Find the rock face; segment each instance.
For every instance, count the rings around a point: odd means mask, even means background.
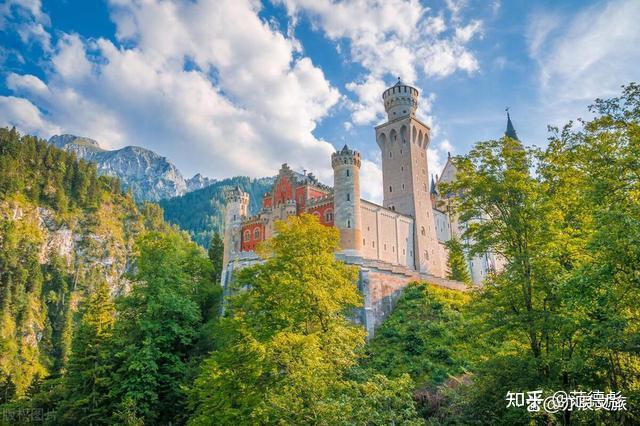
[[[150,150],[135,146],[129,146],[116,150],[105,150],[94,140],[88,138],[65,134],[51,137],[49,143],[57,147],[76,154],[80,158],[96,163],[99,173],[117,177],[121,180],[126,189],[131,190],[136,200],[156,201],[173,197],[207,186],[216,181],[198,174],[187,181],[182,175],[175,165],[163,157]]]
[[[191,178],[186,180],[187,192],[190,192],[207,187],[217,182],[216,180],[204,176],[198,173]]]

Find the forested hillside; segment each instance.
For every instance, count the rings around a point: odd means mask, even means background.
[[[136,205],[131,196],[122,192],[118,179],[98,175],[95,166],[31,136],[21,136],[14,130],[0,129],[0,407],[11,414],[34,403],[37,408],[55,414],[55,424],[86,424],[87,404],[102,405],[110,392],[112,407],[123,408],[141,398],[156,407],[167,399],[177,404],[186,399],[178,388],[187,375],[189,360],[200,352],[195,348],[202,325],[216,314],[217,277],[203,250],[190,242],[187,236],[165,224],[160,208],[153,204]],[[124,376],[116,381],[96,379],[95,362],[104,374],[114,378],[120,373]],[[133,364],[145,370],[147,384],[129,370]],[[118,340],[105,344],[117,329]],[[156,283],[151,288],[137,283]],[[175,325],[175,336],[171,335],[172,320]],[[92,417],[93,421],[103,421],[107,418]]]
[[[160,205],[164,211],[165,220],[176,225],[181,229],[189,232],[193,240],[204,247],[208,247],[215,232],[220,232],[223,224],[225,203],[224,198],[224,191],[237,185],[250,195],[249,214],[256,214],[260,209],[262,205],[263,194],[271,189],[273,178],[251,179],[247,177],[234,177],[216,182],[204,188],[173,198],[160,201]]]

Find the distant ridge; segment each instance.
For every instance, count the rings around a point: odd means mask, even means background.
[[[69,134],[54,135],[49,139],[49,143],[68,152],[72,152],[79,158],[96,163],[99,173],[106,175],[118,177],[126,189],[131,190],[135,199],[139,201],[156,201],[182,195],[188,192],[203,188],[216,182],[216,180],[205,177],[198,173],[190,179],[185,179],[177,167],[166,158],[148,149],[136,146],[129,146],[116,150],[106,150],[101,147],[98,142],[92,139]]]

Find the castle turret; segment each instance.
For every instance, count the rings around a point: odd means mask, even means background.
[[[332,154],[332,165],[334,172],[334,225],[340,230],[341,248],[345,254],[360,255],[362,248],[361,205],[359,176],[361,163],[360,153],[349,149],[346,144],[341,151]]]
[[[418,105],[418,90],[410,86],[403,84],[399,77],[398,82],[393,86],[384,91],[382,96],[388,117],[388,122],[398,118],[408,116],[415,117],[415,113]]]
[[[415,117],[418,100],[418,90],[399,81],[385,91],[382,96],[389,121],[376,127],[376,141],[381,150],[383,179],[384,207],[413,218],[414,222],[413,256],[416,270],[438,276],[443,276],[441,257],[441,248],[437,239],[431,201],[427,157],[427,150],[430,140],[430,128]]]
[[[229,262],[233,256],[241,251],[241,231],[242,219],[247,216],[249,200],[249,195],[241,190],[237,185],[235,188],[225,191],[225,200],[226,204],[225,208],[224,227],[224,243],[223,264],[222,281],[223,287],[226,283],[226,272]]]

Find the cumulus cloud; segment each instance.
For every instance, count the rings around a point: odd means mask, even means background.
[[[637,47],[640,43],[640,27],[637,22],[637,18],[640,14],[640,2],[633,0],[614,0],[607,3],[599,3],[583,10],[571,18],[558,13],[545,12],[533,16],[527,32],[529,54],[539,65],[539,79],[541,92],[546,102],[559,107],[564,103],[579,102],[583,104],[597,97],[610,96],[619,92],[621,85],[639,78],[640,51]]]
[[[451,16],[448,23],[442,14],[436,14],[417,0],[390,0],[382,2],[374,0],[344,1],[325,0],[276,0],[284,5],[291,17],[303,13],[309,16],[315,26],[320,29],[332,40],[347,40],[349,45],[349,59],[362,65],[367,73],[359,79],[348,84],[346,88],[358,99],[350,104],[353,122],[357,124],[369,124],[381,120],[384,116],[379,97],[386,78],[399,76],[408,83],[415,83],[422,72],[425,76],[441,78],[460,70],[472,73],[479,68],[477,60],[467,47],[470,40],[481,32],[481,21],[474,21],[462,26],[460,14],[465,2],[448,0],[447,5]]]
[[[50,42],[51,38],[46,28],[50,23],[50,18],[42,9],[42,5],[40,0],[6,0],[0,4],[0,31],[12,30],[16,32],[23,43],[35,42],[40,44],[45,51],[50,50]]]
[[[259,18],[260,4],[252,1],[154,1],[134,2],[115,0],[110,2],[112,19],[116,25],[116,42],[107,39],[85,40],[75,34],[63,34],[53,48],[48,75],[44,82],[32,76],[9,75],[6,85],[22,98],[4,97],[4,119],[47,137],[56,131],[55,122],[67,132],[90,136],[111,149],[127,144],[143,144],[172,159],[186,173],[202,172],[213,177],[223,177],[234,174],[261,176],[273,174],[283,161],[300,161],[322,179],[329,182],[332,174],[328,160],[333,148],[330,143],[317,139],[312,133],[317,123],[329,114],[340,98],[340,92],[328,82],[323,73],[310,59],[299,54],[298,42]],[[236,21],[243,25],[228,25]]]
[[[47,121],[42,115],[39,109],[29,101],[23,98],[8,96],[0,96],[0,124],[4,126],[14,126],[25,132],[36,134],[40,134],[44,133],[49,134],[59,133],[61,128]],[[10,117],[10,121],[5,121],[7,117]]]
[[[49,93],[47,85],[37,77],[32,75],[19,75],[15,73],[9,73],[6,80],[7,88],[15,92],[23,93],[40,97],[48,95]]]

